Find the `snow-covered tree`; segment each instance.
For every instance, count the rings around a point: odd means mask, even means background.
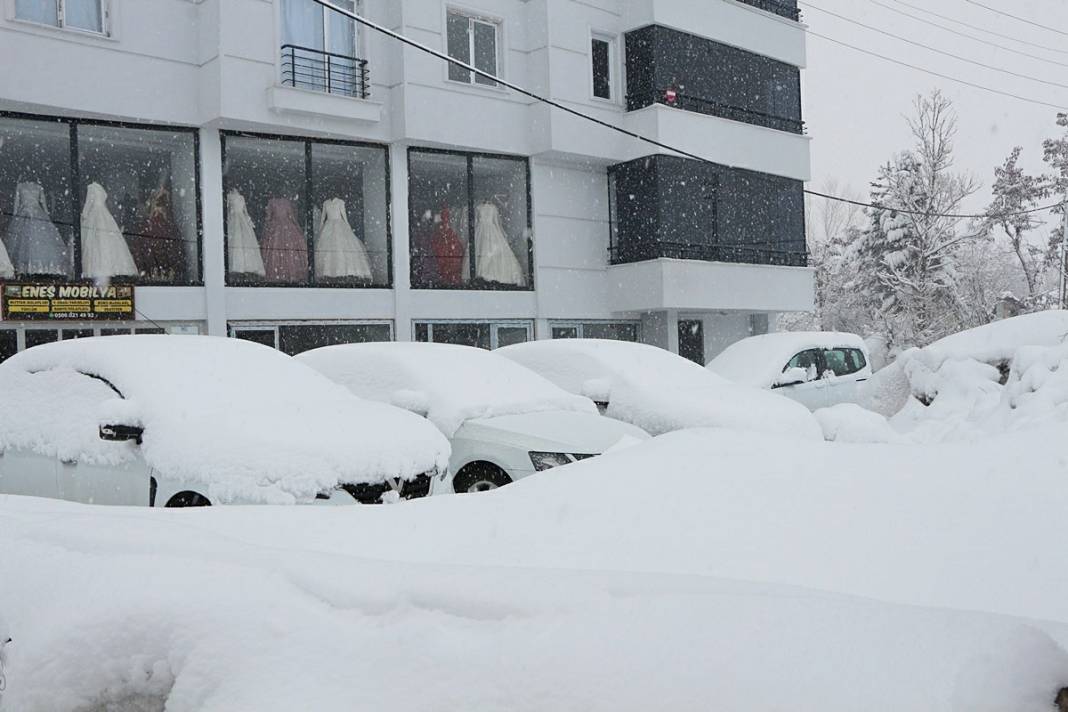
[[[1028,294],[1028,302],[1033,304],[1039,297],[1040,286],[1039,282],[1044,260],[1044,252],[1029,239],[1032,232],[1043,224],[1037,215],[1024,212],[1036,207],[1050,195],[1050,181],[1046,177],[1027,175],[1018,164],[1023,147],[1016,146],[1003,164],[995,169],[995,180],[992,187],[993,199],[987,210],[983,230],[1001,230],[1008,239],[1023,274]]]
[[[950,101],[937,91],[915,99],[913,116],[906,118],[915,143],[912,148],[895,156],[880,172],[872,187],[871,202],[879,207],[868,209],[869,223],[856,245],[857,271],[852,284],[876,315],[893,346],[925,344],[959,328],[966,310],[959,290],[956,259],[962,244],[982,238],[981,234],[960,231],[960,218],[946,216],[961,212],[962,203],[979,188],[976,179],[954,171],[953,151],[958,122]]]

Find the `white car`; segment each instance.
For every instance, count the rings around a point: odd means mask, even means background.
[[[600,417],[594,404],[589,399],[567,393],[541,377],[491,352],[468,346],[420,343],[368,343],[325,347],[298,354],[297,359],[352,390],[357,396],[397,404],[430,419],[449,439],[453,450],[450,465],[453,486],[443,491],[474,492],[497,488],[540,471],[593,457],[618,444],[649,437],[643,430],[625,423]]]
[[[447,441],[429,423],[398,408],[362,400],[288,356],[257,344],[219,337],[138,335],[101,337],[57,342],[25,350],[0,365],[0,493],[58,498],[85,503],[179,507],[227,503],[295,503],[352,504],[428,495],[434,477],[445,477],[449,450]]]
[[[822,439],[821,430],[813,415],[797,403],[769,392],[729,382],[695,363],[658,347],[630,342],[587,339],[560,339],[523,343],[499,349],[495,352],[533,370],[569,392],[584,395],[594,400],[606,415],[631,423],[654,435],[691,427],[718,427],[795,436],[808,439]]]
[[[860,385],[873,375],[865,342],[859,335],[837,332],[779,332],[746,338],[730,346],[708,364],[708,369],[734,382],[772,389],[801,403],[813,411],[841,403],[857,403],[860,399]]]

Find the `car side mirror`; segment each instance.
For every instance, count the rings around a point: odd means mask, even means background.
[[[779,388],[791,386],[801,385],[809,381],[809,374],[807,370],[799,367],[787,368],[780,376],[772,386],[772,388]]]
[[[136,425],[120,424],[101,424],[99,427],[99,436],[101,440],[110,441],[134,441],[139,445],[142,443],[144,428]]]

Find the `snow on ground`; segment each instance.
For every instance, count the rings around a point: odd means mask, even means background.
[[[162,476],[207,485],[211,501],[265,501],[283,504],[310,498],[341,483],[380,482],[389,476],[406,478],[446,465],[449,449],[446,439],[420,417],[397,408],[357,398],[343,388],[280,352],[234,338],[140,335],[79,339],[48,344],[23,351],[0,365],[0,447],[26,448],[51,457],[94,463],[114,463],[140,456]],[[120,413],[144,426],[143,445],[101,442],[98,431],[101,420]]]
[[[1048,430],[966,445],[845,445],[714,430],[672,433],[633,448],[544,473],[489,494],[435,498],[380,508],[240,507],[177,511],[92,507],[13,497],[0,498],[0,605],[14,636],[4,710],[102,709],[102,700],[138,701],[132,709],[202,710],[705,710],[1047,710],[1058,688],[1068,683],[1068,517],[1068,444]]]
[[[569,392],[582,395],[607,404],[606,415],[632,424],[653,435],[691,427],[724,427],[796,437],[820,438],[820,430],[807,408],[783,396],[748,386],[733,383],[694,363],[658,347],[627,342],[590,339],[559,339],[527,342],[502,348],[495,352],[534,371]]]

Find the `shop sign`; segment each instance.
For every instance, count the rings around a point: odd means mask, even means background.
[[[38,283],[3,283],[0,304],[0,317],[5,320],[75,320],[80,321],[103,320],[134,320],[134,287],[130,285],[118,285],[100,286],[95,284],[42,282]]]

